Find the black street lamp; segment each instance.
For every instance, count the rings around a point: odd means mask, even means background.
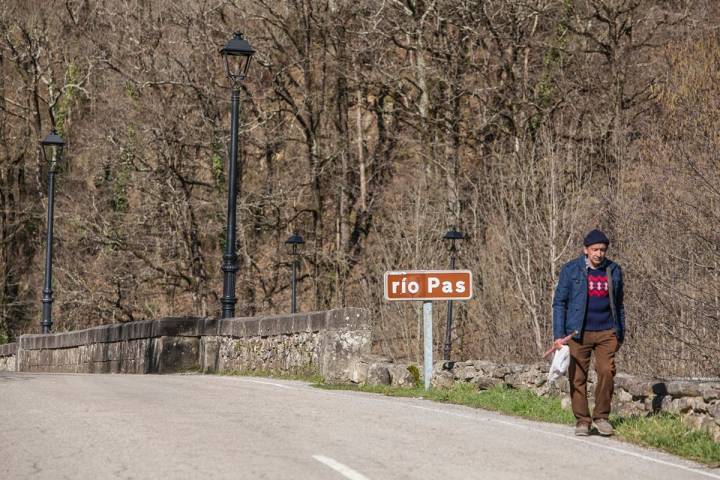
[[[452,300],[448,300],[447,313],[446,335],[444,347],[444,361],[450,361],[451,343],[452,319],[453,311],[453,304]],[[453,228],[446,233],[443,239],[451,241],[450,252],[450,269],[454,271],[457,250],[455,242],[464,239],[464,235],[453,227]]]
[[[302,237],[297,233],[295,233],[287,239],[285,243],[292,245],[292,252],[293,258],[292,265],[291,288],[291,313],[297,313],[296,302],[296,281],[298,261],[299,254],[298,250],[298,246],[305,243]]]
[[[45,273],[42,304],[43,302],[41,327],[42,326],[42,334],[50,334],[52,326],[52,305],[53,301],[52,280],[52,256],[53,234],[54,198],[54,181],[57,163],[61,160],[63,148],[65,144],[63,140],[54,129],[40,142],[45,160],[49,164],[48,183],[48,200],[46,246]]]
[[[223,295],[221,299],[222,311],[222,318],[232,318],[235,314],[235,305],[237,301],[235,294],[235,278],[238,268],[236,250],[236,217],[238,126],[240,83],[246,78],[252,57],[255,52],[247,41],[243,38],[242,33],[235,33],[234,37],[220,50],[225,60],[226,74],[232,85],[231,142],[230,156],[228,172],[228,200],[226,234],[226,242],[222,265],[223,277]]]

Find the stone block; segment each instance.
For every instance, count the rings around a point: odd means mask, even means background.
[[[327,312],[325,316],[325,322],[326,320],[325,328],[330,329],[341,329],[346,330],[353,329],[354,318],[352,318],[346,314],[344,310],[333,310]]]
[[[60,348],[70,348],[78,346],[80,343],[79,341],[84,333],[86,337],[85,332],[81,331],[77,331],[73,332],[64,333],[61,340],[60,344]]]
[[[672,413],[681,414],[690,412],[692,410],[693,404],[689,398],[674,398],[670,403],[667,410]]]
[[[196,317],[167,317],[155,321],[152,336],[155,337],[176,337],[185,336],[196,337],[200,336],[204,319]]]
[[[394,364],[387,367],[390,375],[390,381],[392,386],[401,387],[412,387],[416,386],[414,377],[409,371],[407,366],[402,364]]]
[[[349,317],[346,318],[344,309],[335,309],[337,310],[332,310],[325,313],[325,328],[332,329],[351,329],[351,322]]]
[[[623,401],[618,401],[613,403],[612,411],[618,415],[623,417],[640,416],[645,416],[647,413],[643,405],[645,404],[631,401],[621,402]]]
[[[463,363],[472,364],[478,371],[487,372],[491,372],[498,367],[494,362],[485,360],[477,360],[473,361],[465,362]]]
[[[621,388],[616,388],[614,392],[615,398],[619,401],[625,403],[633,401],[633,395]]]
[[[153,331],[154,321],[150,320],[146,320],[144,321],[131,322],[123,325],[124,337],[128,340],[132,340],[150,338],[153,336]]]
[[[290,335],[294,333],[294,318],[290,315],[277,316],[277,326],[276,335]]]
[[[700,389],[700,385],[698,383],[687,381],[671,381],[666,383],[667,393],[675,397],[695,397],[702,396],[702,393]]]
[[[326,312],[313,312],[308,314],[309,328],[311,332],[317,332],[326,329]]]
[[[108,344],[107,352],[109,361],[119,361],[122,357],[122,352],[123,346],[125,342],[117,342]]]
[[[369,385],[390,385],[391,379],[389,369],[389,365],[384,363],[373,363],[369,365],[366,383]]]
[[[72,333],[71,337],[66,344],[67,347],[79,347],[84,346],[91,343],[91,335],[94,330],[92,327],[88,329],[82,330]]]
[[[439,368],[435,368],[432,375],[431,382],[431,386],[434,388],[443,389],[447,389],[452,387],[455,383],[454,375],[450,371]]]
[[[259,319],[247,319],[243,321],[244,329],[244,337],[250,337],[259,336]]]
[[[107,362],[109,366],[109,373],[118,374],[116,373],[121,373],[121,361],[119,360],[112,360],[108,362]]]
[[[533,386],[537,388],[543,386],[547,381],[547,372],[544,372],[534,369],[529,371],[524,375],[527,375],[528,384]]]
[[[484,376],[477,376],[469,381],[479,390],[485,390],[490,389],[504,382],[502,380],[494,377]]]
[[[700,388],[704,401],[709,402],[715,400],[720,399],[720,388],[716,388],[715,386],[709,385],[702,385]]]
[[[112,373],[111,372],[110,367],[110,363],[109,361],[106,361],[102,362],[98,362],[97,367],[97,373],[106,374]]]
[[[47,349],[44,349],[40,351],[39,365],[45,367],[50,366],[52,363],[52,351]]]
[[[203,373],[213,373],[218,371],[218,362],[220,346],[220,342],[218,336],[206,336],[200,338],[200,354],[199,352],[200,360],[200,367]]]
[[[105,331],[107,332],[107,337],[106,341],[110,343],[120,342],[120,341],[124,340],[123,336],[123,332],[122,325],[118,324],[119,325],[111,325],[107,327]]]
[[[525,365],[516,363],[509,363],[505,366],[510,369],[511,373],[515,374],[523,372],[527,370],[529,366]]]
[[[458,368],[457,363],[453,371],[454,376],[457,380],[464,381],[469,381],[478,376],[479,374],[478,370],[476,369],[474,365],[466,366]]]
[[[309,317],[305,314],[295,314],[291,316],[292,322],[292,333],[311,332],[310,325]]]
[[[90,351],[91,352],[91,356],[90,360],[94,362],[103,362],[108,360],[108,343],[98,343],[93,345]]]
[[[505,376],[504,380],[506,384],[514,388],[526,388],[531,386],[535,386],[538,381],[538,376],[543,374],[527,370],[525,371],[521,371],[517,373],[513,373]],[[540,384],[544,383],[544,379]]]
[[[358,329],[362,330],[370,328],[369,316],[369,312],[363,309],[355,308],[344,308],[340,309],[337,309],[326,312],[326,324],[325,328],[332,329],[353,330]]]
[[[172,373],[185,371],[194,369],[199,371],[200,367],[199,359],[200,341],[198,337],[169,337],[161,337],[158,345],[159,353],[157,360],[157,373]]]
[[[240,338],[245,336],[245,324],[244,319],[221,319],[218,323],[218,335],[220,336],[233,337]]]
[[[87,336],[88,342],[92,344],[103,343],[107,342],[107,328],[100,326],[102,327],[97,327],[88,329]]]
[[[706,414],[708,411],[709,405],[704,401],[703,397],[691,397],[687,399],[691,406],[693,412]]]
[[[324,330],[318,336],[318,358],[320,374],[328,383],[342,383],[350,381],[352,365],[359,359],[365,357],[370,353],[371,345],[371,330],[354,330],[350,331],[330,330]]]
[[[520,380],[519,375],[515,374],[509,374],[504,377],[504,383],[509,386],[513,388],[518,388],[522,387],[522,383]]]
[[[357,360],[353,365],[351,370],[350,381],[356,384],[365,384],[367,381],[369,368],[369,364],[365,361],[361,360]]]
[[[28,334],[20,336],[18,348],[24,350],[38,350],[42,348],[41,343],[41,339],[42,335]]]
[[[234,319],[220,319],[218,322],[218,327],[217,329],[219,337],[244,337],[244,322]],[[238,331],[241,327],[243,331]]]
[[[644,397],[653,394],[653,387],[652,389],[653,382],[645,378],[632,376],[625,374],[619,373],[615,376],[614,383],[616,389],[623,389],[631,395],[635,397]]]
[[[710,433],[714,432],[716,425],[712,418],[706,415],[691,414],[683,416],[682,420],[684,424],[695,430],[702,430],[706,431]]]
[[[17,344],[18,343],[15,342],[11,343],[0,345],[0,356],[11,356],[16,355],[17,351]]]
[[[549,372],[550,368],[550,364],[546,362],[537,362],[533,364],[532,363],[532,368],[537,371],[546,374]]]
[[[709,404],[708,403],[707,409],[706,409],[708,413],[709,414],[713,417],[714,417],[718,424],[720,424],[720,401],[715,400]]]
[[[454,368],[458,368],[467,367],[469,366],[474,367],[475,362],[473,361],[457,361],[455,362],[454,363]]]
[[[219,319],[214,317],[206,317],[208,318],[199,319],[198,324],[200,328],[200,335],[205,336],[218,336]]]
[[[493,377],[502,379],[506,376],[512,373],[512,371],[509,367],[501,365],[497,365],[496,367],[492,369],[491,373]]]
[[[259,320],[258,327],[258,335],[263,337],[279,335],[281,331],[286,329],[281,328],[281,323],[283,327],[285,325],[279,317],[264,317]]]

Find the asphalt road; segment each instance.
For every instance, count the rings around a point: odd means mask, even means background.
[[[318,390],[303,383],[256,378],[190,375],[92,375],[0,373],[0,479],[315,479],[319,480],[440,479],[584,479],[720,479],[720,471],[602,437],[576,438],[569,427],[531,422],[464,407],[439,404],[419,399],[392,398],[359,393]]]

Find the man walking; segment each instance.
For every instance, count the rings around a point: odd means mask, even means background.
[[[606,436],[613,435],[613,428],[608,420],[614,387],[614,378],[616,371],[614,357],[624,338],[624,323],[623,284],[622,271],[619,265],[606,258],[606,254],[610,241],[604,233],[594,229],[584,238],[584,255],[565,264],[561,270],[553,302],[553,334],[556,347],[562,346],[562,337],[573,334],[569,344],[571,358],[568,372],[573,413],[576,418],[575,435],[588,436],[593,422],[599,434]],[[592,351],[595,355],[595,368],[597,375],[594,411],[590,414],[587,396],[587,379]]]

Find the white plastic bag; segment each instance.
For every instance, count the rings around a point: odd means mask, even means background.
[[[555,382],[556,379],[567,374],[570,361],[570,354],[568,345],[564,345],[555,351],[548,375],[547,380],[548,384]]]

